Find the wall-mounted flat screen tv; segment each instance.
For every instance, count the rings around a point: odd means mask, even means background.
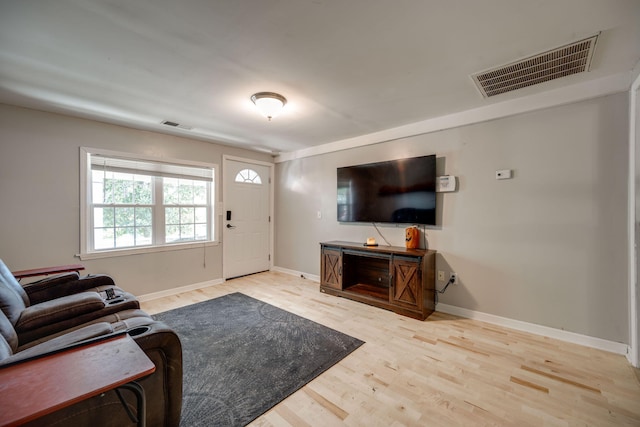
[[[435,225],[436,199],[436,155],[425,156],[337,168],[337,218],[339,222],[397,223]]]

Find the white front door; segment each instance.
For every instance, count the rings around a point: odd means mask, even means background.
[[[272,168],[266,164],[225,158],[223,165],[224,182],[223,197],[224,209],[222,213],[223,235],[223,274],[226,279],[269,270],[271,265],[270,252],[271,245],[270,238],[270,175]]]

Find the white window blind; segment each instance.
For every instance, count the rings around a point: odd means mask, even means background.
[[[164,177],[188,179],[208,181],[213,181],[213,169],[209,168],[168,163],[145,160],[140,160],[93,154],[91,156],[91,166],[92,170],[108,170],[116,172],[130,173],[142,175],[160,176]]]

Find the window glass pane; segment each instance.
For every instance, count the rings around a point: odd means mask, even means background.
[[[108,207],[106,208],[94,208],[94,227],[98,228],[103,227],[115,227],[115,217],[114,208]]]
[[[167,243],[171,243],[179,241],[180,237],[180,226],[178,225],[168,225],[166,226],[165,235],[165,239]]]
[[[203,207],[197,207],[199,208],[195,208],[195,223],[207,224],[207,208]]]
[[[135,241],[136,245],[150,245],[153,243],[152,238],[152,227],[136,227],[136,236]]]
[[[194,228],[193,224],[185,224],[180,226],[180,234],[181,240],[193,240],[194,238]]]
[[[180,211],[180,222],[181,224],[192,223],[194,222],[194,213],[195,209],[193,208],[181,208]]]
[[[205,224],[197,224],[195,227],[195,239],[198,240],[206,240],[207,238],[207,225]]]
[[[134,202],[137,204],[146,204],[148,205],[153,203],[153,194],[152,177],[148,176],[135,175],[134,190]]]
[[[105,212],[106,211],[112,211],[112,208],[94,208],[93,213],[94,223],[94,227],[99,228],[100,228],[113,225],[113,223],[109,224],[110,223],[105,223],[105,217],[110,217],[109,212],[107,212],[105,216]]]
[[[114,202],[121,204],[131,204],[134,202],[133,193],[133,180],[118,180],[115,189],[116,193],[114,195]]]
[[[110,249],[115,247],[114,236],[114,230],[111,228],[94,228],[94,245],[95,249]]]
[[[141,175],[127,174],[111,172],[93,171],[93,203],[121,204],[153,204],[153,190],[152,177]]]
[[[103,173],[96,171],[92,171],[92,199],[93,203],[104,203],[104,186]]]
[[[235,182],[243,183],[262,184],[262,181],[260,177],[257,172],[251,169],[244,169],[237,173],[235,178]]]
[[[169,225],[170,224],[179,224],[180,222],[180,208],[165,208],[165,224]]]
[[[152,208],[148,207],[135,207],[135,226],[152,226]]]
[[[135,225],[135,208],[115,208],[115,218],[116,226],[118,227],[131,226]]]
[[[115,233],[116,247],[119,248],[126,247],[130,247],[135,245],[135,231],[134,227],[118,227],[115,229]]]
[[[179,204],[178,183],[178,179],[168,178],[163,178],[163,204]]]
[[[114,188],[117,182],[117,181],[111,178],[105,178],[104,181],[104,200],[103,198],[104,203],[108,204],[115,203],[114,197]]]
[[[189,181],[181,180],[178,189],[179,204],[193,204],[194,194],[193,186],[193,182]]]
[[[194,190],[194,198],[193,203],[197,205],[202,205],[207,204],[207,183],[200,181],[195,181],[194,187],[193,192]]]

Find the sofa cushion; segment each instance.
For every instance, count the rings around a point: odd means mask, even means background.
[[[22,300],[24,305],[26,306],[30,305],[30,303],[27,295],[23,288],[20,284],[15,278],[11,272],[0,258],[0,282],[6,285],[6,287],[16,293]]]
[[[10,347],[6,340],[5,340],[3,336],[0,336],[0,361],[4,360],[8,358],[12,355],[12,352]]]
[[[101,296],[96,292],[83,292],[78,294],[70,295],[53,300],[41,303],[24,309],[15,325],[16,332],[19,334],[24,331],[29,331],[48,324],[54,324],[69,319],[75,318],[86,313],[99,311],[105,307],[105,303]]]
[[[65,329],[50,333],[39,335],[39,338],[21,343],[16,351],[21,351],[57,337],[70,333],[96,323],[110,323],[115,333],[123,330],[128,330],[131,326],[128,320],[134,318],[139,318],[144,319],[148,322],[152,320],[148,314],[142,310],[138,309],[127,309],[113,313],[78,324],[72,325]],[[31,331],[28,335],[35,331]]]
[[[15,330],[13,326],[2,310],[0,310],[0,335],[10,347],[12,352],[16,351],[18,344],[18,338]]]
[[[57,322],[47,322],[41,326],[34,329],[26,330],[20,330],[16,327],[19,339],[19,346],[23,346],[32,341],[81,325],[85,324],[99,318],[113,314],[118,314],[124,310],[135,309],[139,309],[139,303],[131,293],[124,292],[118,298],[104,302],[104,306],[100,309],[92,310],[86,312],[67,319],[63,319]],[[83,292],[83,294],[93,292]]]
[[[114,281],[111,277],[104,275],[90,275],[79,277],[77,273],[68,273],[44,279],[24,285],[23,287],[29,299],[31,305],[61,297],[85,291],[94,291],[98,292],[107,287],[116,288]]]
[[[7,286],[4,282],[0,280],[0,308],[12,324],[15,325],[26,306],[22,298]]]

